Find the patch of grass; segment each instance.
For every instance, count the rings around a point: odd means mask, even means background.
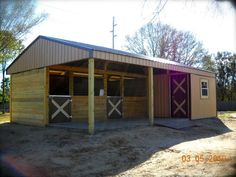
[[[3,123],[10,122],[10,113],[6,113],[4,114],[0,113],[0,124]]]
[[[219,111],[218,114],[218,118],[223,119],[227,118],[231,118],[236,117],[236,111]]]

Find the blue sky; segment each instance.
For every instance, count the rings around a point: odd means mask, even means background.
[[[125,40],[125,35],[131,35],[143,25],[151,19],[157,3],[157,0],[148,0],[144,4],[144,0],[115,0],[111,1],[107,0],[102,0],[98,1],[92,0],[69,0],[65,1],[59,0],[39,0],[37,6],[37,12],[47,12],[49,15],[46,21],[35,27],[27,37],[25,44],[26,46],[39,35],[43,35],[61,38],[108,47],[112,47],[112,37],[110,32],[112,28],[112,17],[115,16],[117,25],[116,30],[117,36],[115,42],[115,48],[124,50]],[[180,30],[190,31],[195,35],[197,39],[201,41],[206,49],[208,49],[210,53],[214,53],[218,51],[225,51],[236,52],[236,18],[235,11],[228,2],[220,3],[218,9],[212,2],[205,0],[193,1],[181,0],[177,1],[169,0],[161,13],[158,19],[162,22],[170,25]]]

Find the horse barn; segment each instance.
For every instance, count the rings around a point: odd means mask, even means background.
[[[7,69],[7,74],[11,74],[11,97],[10,108],[11,122],[33,125],[39,125],[44,126],[51,123],[64,122],[77,122],[84,121],[88,122],[88,129],[90,133],[94,133],[94,127],[95,121],[105,121],[111,119],[121,119],[125,122],[126,120],[142,118],[149,120],[152,125],[155,118],[171,118],[175,119],[179,118],[194,119],[216,117],[216,89],[215,74],[207,71],[201,70],[164,59],[147,57],[118,50],[44,36],[38,36],[15,60]]]

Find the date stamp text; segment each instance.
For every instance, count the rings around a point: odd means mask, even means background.
[[[230,156],[222,154],[198,154],[194,155],[186,154],[184,155],[182,155],[181,158],[182,163],[194,162],[199,163],[217,163],[230,161],[233,159]]]

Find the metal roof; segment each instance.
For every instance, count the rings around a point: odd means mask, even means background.
[[[214,77],[214,73],[196,68],[176,62],[165,59],[149,57],[144,55],[136,54],[114,49],[99,46],[57,38],[44,36],[40,35],[17,57],[7,69],[7,73],[13,73],[20,72],[32,69],[64,63],[89,58],[101,59],[127,63],[133,64],[137,64],[145,66],[150,66],[158,68],[174,70],[178,71],[182,71],[181,68],[185,68],[183,72],[195,73],[199,73],[203,75],[208,75]],[[69,53],[75,53],[73,57],[69,58],[65,55],[72,55]],[[59,56],[53,56],[58,53]],[[69,49],[64,49],[67,47]],[[59,59],[62,57],[64,59]]]

